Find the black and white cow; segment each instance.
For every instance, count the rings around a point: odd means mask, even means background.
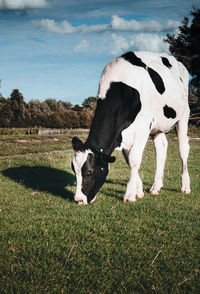
[[[76,136],[72,140],[72,145],[75,152],[72,164],[72,167],[76,175],[77,185],[74,200],[80,204],[86,204],[95,200],[97,193],[105,181],[109,169],[108,165],[116,159],[110,155],[116,148],[122,150],[126,160],[130,166],[131,170],[130,178],[123,201],[135,201],[136,197],[141,198],[144,196],[142,182],[139,176],[138,171],[141,163],[143,151],[150,134],[154,140],[156,155],[156,170],[154,182],[150,191],[153,194],[157,194],[163,186],[163,176],[168,144],[165,133],[169,131],[176,126],[179,144],[180,156],[182,160],[182,183],[181,192],[186,193],[190,193],[190,180],[187,165],[187,160],[189,152],[189,147],[187,134],[189,113],[188,98],[188,84],[189,76],[185,67],[173,57],[166,54],[162,54],[142,52],[129,52],[112,61],[106,66],[102,75],[100,82],[98,94],[97,106],[94,117],[87,140],[83,144]]]

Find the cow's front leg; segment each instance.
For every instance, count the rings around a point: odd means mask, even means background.
[[[126,192],[124,198],[124,202],[132,202],[136,201],[136,196],[139,198],[143,198],[144,195],[142,182],[139,176],[138,171],[139,168],[135,165],[134,167],[131,167],[131,174],[129,182],[128,181]]]
[[[143,198],[144,197],[143,186],[142,181],[138,173],[137,177],[136,186],[136,194],[137,198]]]
[[[139,137],[139,139],[135,141],[131,150],[129,154],[129,164],[131,168],[130,179],[127,185],[127,187],[126,192],[124,198],[124,202],[132,202],[136,201],[136,196],[139,198],[143,198],[144,195],[142,182],[139,176],[138,171],[139,170],[142,158],[143,151],[148,137],[148,135],[147,135],[142,138]],[[141,137],[141,132],[138,136],[140,135]]]

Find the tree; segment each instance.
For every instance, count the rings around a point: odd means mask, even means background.
[[[0,89],[1,91],[1,86],[2,80],[0,78]],[[3,97],[1,93],[0,91],[0,97]]]
[[[82,106],[85,108],[88,108],[92,110],[95,110],[97,101],[97,98],[95,97],[87,97],[89,98],[85,99],[83,103],[82,102]]]
[[[10,126],[12,115],[10,104],[10,101],[2,97],[0,97],[0,127],[10,127]]]
[[[45,101],[48,105],[51,111],[52,112],[56,112],[57,110],[57,101],[54,99],[48,98],[50,99],[46,99],[46,101]]]
[[[80,124],[81,129],[82,128],[89,128],[91,126],[92,120],[94,116],[94,111],[88,108],[86,109],[81,110],[83,111],[78,112]]]
[[[189,17],[185,17],[182,24],[179,28],[179,32],[178,35],[174,35],[167,34],[167,37],[163,40],[168,43],[169,43],[170,47],[169,48],[171,53],[180,61],[184,64],[190,73],[192,77],[190,84],[200,100],[200,9],[193,8],[195,10],[190,12],[190,16],[192,16],[192,20],[189,19]]]
[[[10,98],[11,110],[13,114],[11,125],[13,127],[25,127],[26,111],[24,99],[22,95],[19,91],[18,89],[14,89],[11,94]]]
[[[73,106],[72,109],[74,111],[81,111],[82,109],[82,107],[77,104]]]
[[[61,112],[68,110],[70,110],[72,108],[72,104],[71,103],[66,101],[67,102],[62,101],[58,101],[58,111]]]
[[[200,9],[193,8],[195,9],[189,13],[192,19],[186,16],[184,19],[182,24],[179,28],[179,32],[177,36],[173,34],[174,35],[167,34],[167,38],[163,40],[168,43],[169,43],[170,47],[169,48],[171,53],[180,61],[185,65],[189,72],[191,76],[190,82],[189,101],[191,112],[191,116],[190,118],[191,122],[197,125],[200,125],[200,64]]]

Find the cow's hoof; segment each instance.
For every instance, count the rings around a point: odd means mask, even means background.
[[[192,191],[188,188],[182,188],[181,191],[181,193],[188,194],[192,193],[190,192]]]
[[[159,191],[158,190],[154,190],[154,189],[149,192],[153,195],[158,195],[159,193]]]
[[[125,204],[127,202],[135,202],[136,200],[136,198],[132,198],[128,197],[130,198],[126,197],[124,199]]]
[[[137,194],[137,198],[142,199],[144,197],[144,193],[140,193],[142,194]]]
[[[151,186],[150,193],[153,195],[158,195],[160,191],[163,187],[163,182],[159,181],[154,183],[153,182],[152,188]]]

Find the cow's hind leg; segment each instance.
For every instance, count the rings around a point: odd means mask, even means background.
[[[156,158],[156,171],[155,175],[154,182],[150,190],[150,192],[154,195],[158,194],[160,190],[163,186],[163,180],[164,170],[167,153],[168,143],[166,137],[164,133],[160,133],[153,138],[155,148]]]
[[[143,131],[139,133],[135,134],[135,138],[132,149],[130,150],[129,155],[129,164],[131,168],[131,173],[129,183],[128,181],[126,192],[124,197],[124,201],[127,202],[132,202],[136,201],[136,196],[141,199],[144,195],[142,184],[142,182],[139,176],[138,171],[139,170],[142,158],[143,151],[146,144],[148,138],[148,134],[145,135]]]
[[[187,135],[188,125],[189,109],[188,109],[185,116],[184,116],[182,120],[179,121],[176,127],[179,144],[179,149],[180,155],[182,162],[182,183],[181,192],[184,193],[188,194],[191,192],[190,185],[190,179],[188,171],[187,162],[187,161],[189,154],[189,149],[190,149]]]

